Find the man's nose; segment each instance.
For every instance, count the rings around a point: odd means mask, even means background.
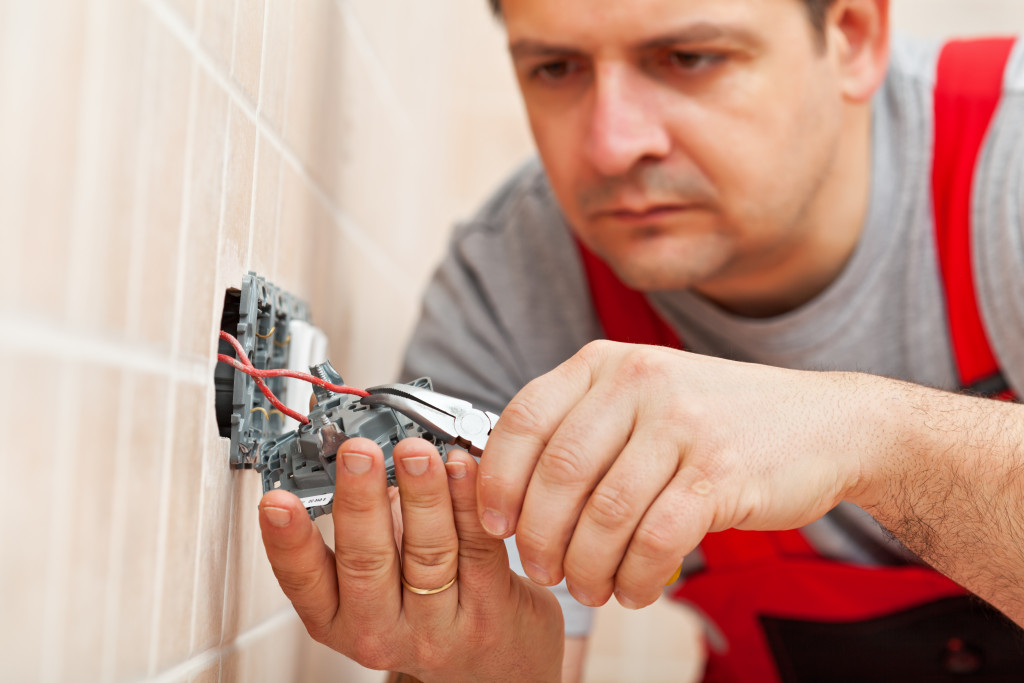
[[[631,72],[626,66],[597,67],[592,95],[593,99],[585,152],[594,169],[606,176],[623,175],[642,159],[658,159],[667,155],[671,147],[671,141],[660,111],[655,84],[647,82],[643,75]]]

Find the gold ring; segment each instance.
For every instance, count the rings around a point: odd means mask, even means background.
[[[442,592],[452,587],[456,582],[458,578],[458,571],[456,575],[447,583],[440,587],[432,589],[426,589],[415,587],[408,583],[403,574],[401,577],[401,581],[404,587],[415,594],[424,595],[430,595]]]

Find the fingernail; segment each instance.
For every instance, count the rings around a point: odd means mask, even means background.
[[[549,573],[542,567],[532,562],[527,562],[523,564],[527,574],[535,583],[543,585],[550,585],[551,582]]]
[[[264,507],[263,511],[268,521],[272,526],[280,528],[286,527],[291,522],[291,513],[289,510],[275,507]]]
[[[487,508],[484,512],[482,520],[482,524],[487,531],[493,535],[502,535],[506,533],[508,525],[507,521],[504,515],[493,509]]]
[[[467,471],[465,463],[457,462],[447,462],[445,466],[449,477],[453,479],[460,479],[466,476]]]
[[[642,606],[638,603],[632,600],[616,590],[615,594],[617,601],[625,608],[632,610],[639,610]]]
[[[403,466],[408,474],[416,476],[422,475],[427,470],[429,463],[429,457],[427,456],[420,457],[406,458],[402,460]]]
[[[361,475],[367,472],[372,467],[372,459],[364,454],[354,453],[342,453],[342,458],[346,471],[355,475]]]

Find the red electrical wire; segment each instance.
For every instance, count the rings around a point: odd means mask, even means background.
[[[257,369],[248,357],[243,346],[234,336],[225,331],[220,331],[220,338],[230,343],[238,355],[238,360],[225,354],[218,354],[218,360],[231,365],[238,370],[247,374],[252,377],[261,391],[274,406],[283,413],[303,424],[309,424],[309,418],[292,410],[279,401],[263,380],[264,377],[286,377],[298,379],[309,382],[333,392],[361,396],[369,396],[368,392],[350,386],[333,384],[307,373],[286,369]]]

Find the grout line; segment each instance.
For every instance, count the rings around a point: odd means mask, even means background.
[[[247,247],[243,268],[245,272],[252,270],[252,263],[253,245],[255,234],[255,215],[257,199],[256,200],[260,172],[261,160],[261,144],[262,136],[257,126],[255,135],[252,188],[251,192]]]
[[[407,280],[403,285],[409,287],[419,286],[406,273],[408,269],[396,268],[394,258],[381,246],[368,237],[373,231],[364,230],[341,209],[290,148],[286,144],[282,137],[254,105],[237,84],[223,73],[184,23],[183,19],[163,5],[164,0],[141,0],[151,7],[158,18],[196,59],[201,67],[230,97],[257,127],[257,151],[262,137],[272,145],[310,188],[332,217],[346,239],[362,250],[376,267],[387,271],[392,279]],[[262,93],[262,70],[261,66],[261,97]]]
[[[172,313],[171,356],[175,357],[180,349],[182,330],[182,316],[184,308],[183,284],[186,273],[185,257],[193,203],[192,190],[196,132],[198,113],[199,60],[195,58],[197,41],[194,37],[188,53],[193,57],[189,88],[188,117],[186,133],[182,191],[182,210],[180,219],[176,259],[175,292]],[[164,587],[167,572],[172,473],[174,429],[167,429],[164,434],[161,482],[157,523],[156,556],[154,572],[154,606],[149,648],[149,674],[154,673],[158,663],[161,638],[162,611],[165,600]],[[168,390],[165,424],[172,425],[176,417],[178,384],[172,382]],[[197,11],[201,23],[203,0],[199,0]],[[152,0],[149,7],[155,6]],[[201,28],[197,25],[195,32]]]
[[[239,19],[239,0],[233,0],[232,20],[233,22],[230,55],[227,61],[228,74],[233,78],[233,74],[235,73],[238,30],[240,22]]]
[[[201,672],[219,659],[222,663],[226,655],[244,651],[291,622],[298,622],[298,617],[290,607],[276,613],[251,629],[242,633],[229,644],[215,648],[211,648],[165,670],[151,675],[147,683],[179,683],[193,674]]]
[[[279,163],[277,167],[277,174],[276,197],[274,224],[274,243],[272,272],[277,276],[280,258],[279,248],[280,242],[283,186],[284,174],[284,163]],[[282,148],[286,145],[283,138],[284,132],[287,128],[292,81],[290,77],[290,69],[285,69],[284,98],[281,115]],[[285,55],[285,63],[290,66],[292,57],[294,31],[295,23],[295,4],[290,4],[289,9],[289,14],[287,26],[288,38],[288,43]]]
[[[252,270],[253,245],[255,240],[255,216],[259,178],[261,165],[262,129],[267,126],[260,124],[266,120],[262,114],[262,100],[264,92],[267,54],[267,39],[269,19],[269,0],[264,0],[264,6],[259,79],[255,107],[251,113],[241,101],[238,105],[255,127],[255,137],[252,186],[250,197],[250,210],[247,249],[244,264],[245,271]],[[229,96],[235,96],[229,91]]]
[[[236,540],[234,511],[237,504],[237,495],[238,486],[232,485],[230,489],[228,520],[227,545],[229,551],[226,556],[223,589],[220,634],[219,643],[223,643],[224,634],[227,626],[226,620],[228,615],[229,581],[232,575],[232,549]],[[257,187],[260,135],[259,126],[257,122],[255,131],[254,152],[254,167],[251,191],[250,217],[246,259],[244,265],[246,270],[250,268],[254,226],[255,196],[257,191]],[[257,88],[257,103],[256,116],[259,117],[259,101],[262,93],[267,49],[267,29],[269,22],[269,0],[264,0],[259,82]]]
[[[206,506],[207,490],[201,483],[207,481],[210,456],[207,451],[206,437],[209,427],[210,412],[209,407],[204,413],[202,429],[203,445],[203,454],[199,485],[199,495],[196,536],[197,540],[197,550],[193,575],[193,593],[189,642],[189,653],[196,647],[200,593],[198,589],[202,564],[201,560],[204,535],[204,514]],[[216,288],[221,285],[221,258],[225,237],[225,227],[229,172],[232,148],[232,106],[230,102],[226,106],[224,129],[225,133],[222,154],[221,194],[219,210],[216,242],[217,246],[213,280]],[[214,330],[220,329],[221,308],[214,303],[209,329]],[[212,382],[207,385],[205,403],[208,407],[216,401],[216,389]],[[237,30],[238,17],[236,0],[235,5],[235,20]],[[222,461],[221,467],[228,467],[228,463]],[[216,349],[219,342],[213,342]],[[216,641],[220,643],[220,633]]]
[[[213,374],[211,360],[192,356],[175,358],[169,352],[139,343],[126,343],[118,338],[91,333],[50,321],[10,314],[5,320],[5,334],[0,336],[0,349],[4,349],[59,358],[77,363],[89,363],[158,376],[188,384],[208,384]]]

